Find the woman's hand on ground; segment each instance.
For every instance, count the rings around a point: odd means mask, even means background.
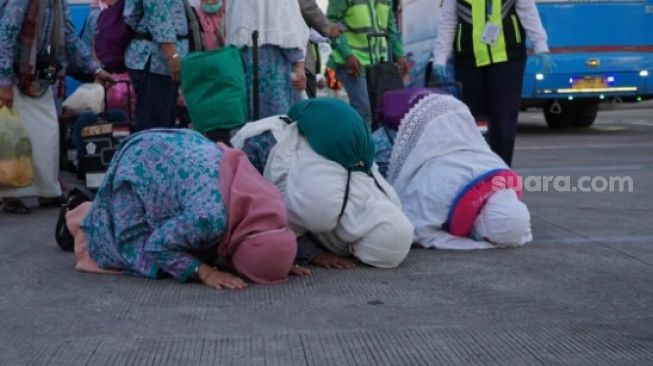
[[[11,109],[13,106],[13,89],[10,85],[9,87],[0,87],[0,107],[5,106]]]
[[[291,268],[290,273],[291,275],[300,276],[306,276],[311,275],[311,272],[309,268],[296,264]]]
[[[316,265],[324,268],[339,269],[350,269],[356,267],[356,262],[350,259],[340,256],[325,252],[317,256],[312,262]]]
[[[216,268],[201,264],[199,271],[199,278],[207,286],[217,289],[221,289],[225,288],[230,289],[242,289],[248,286],[247,285],[244,280],[230,273],[220,271]]]

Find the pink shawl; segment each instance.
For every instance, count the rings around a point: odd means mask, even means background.
[[[295,259],[297,248],[296,236],[288,227],[285,203],[278,189],[259,174],[242,151],[230,148],[220,142],[220,147],[224,153],[220,166],[219,186],[227,212],[227,225],[218,249],[218,254],[231,262],[236,270],[255,282],[267,284],[283,283],[286,279]]]
[[[288,228],[286,208],[281,194],[275,186],[260,175],[256,169],[252,166],[247,157],[242,151],[228,147],[222,143],[218,144],[224,153],[220,165],[220,172],[219,185],[221,194],[228,213],[228,223],[218,249],[220,255],[228,258],[245,238],[252,235],[270,231]]]

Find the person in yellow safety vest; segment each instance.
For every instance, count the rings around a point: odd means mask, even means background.
[[[448,78],[446,64],[451,51],[455,48],[454,57],[455,79],[464,85],[463,99],[475,117],[483,116],[489,118],[488,139],[490,146],[507,164],[511,165],[514,147],[517,120],[520,106],[523,76],[527,54],[525,43],[525,35],[532,41],[536,55],[543,72],[549,72],[555,65],[548,54],[547,35],[542,25],[534,0],[441,0],[440,21],[438,27],[438,35],[434,51],[433,68],[434,74],[444,81]]]
[[[392,6],[392,0],[330,0],[327,10],[327,17],[332,21],[341,25],[344,34],[332,43],[333,51],[330,57],[329,66],[336,69],[337,78],[343,82],[349,97],[350,103],[361,115],[368,125],[371,125],[372,116],[364,73],[364,68],[371,64],[368,46],[367,33],[388,33],[390,40],[389,46],[385,39],[379,38],[373,40],[372,47],[375,60],[387,59],[387,46],[391,47],[393,55],[402,75],[406,75],[408,71],[408,63],[398,34],[397,25]]]

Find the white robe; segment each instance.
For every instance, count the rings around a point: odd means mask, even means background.
[[[476,126],[475,121],[466,107],[460,102],[449,96],[436,95],[427,97],[420,101],[402,120],[390,163],[389,178],[400,198],[404,211],[415,227],[415,243],[427,248],[454,249],[465,250],[494,248],[495,246],[485,241],[478,241],[452,235],[442,229],[442,225],[446,223],[454,198],[463,187],[477,177],[491,170],[508,167],[502,159],[491,150]]]
[[[227,3],[225,25],[228,42],[239,47],[252,46],[252,31],[259,30],[258,46],[273,45],[283,48],[294,48],[305,50],[309,39],[310,31],[304,20],[297,0],[234,0]]]
[[[372,169],[372,173],[383,190],[379,189],[373,179],[364,172],[352,172],[348,199],[343,215],[339,217],[345,198],[347,183],[347,171],[340,165],[317,154],[299,133],[296,123],[286,124],[275,117],[248,124],[231,140],[235,147],[241,147],[246,139],[268,130],[272,131],[278,142],[271,151],[263,175],[278,187],[285,199],[290,227],[299,235],[310,231],[321,244],[334,253],[340,255],[353,255],[369,265],[384,268],[397,267],[407,254],[412,243],[413,227],[407,217],[402,213],[399,200],[393,188],[381,176],[375,164]]]

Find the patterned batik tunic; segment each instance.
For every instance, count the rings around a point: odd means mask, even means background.
[[[226,226],[226,212],[219,189],[219,165],[223,152],[217,145],[196,132],[188,130],[165,130],[159,129],[138,133],[128,138],[114,157],[90,210],[82,223],[82,228],[88,239],[89,254],[103,269],[122,269],[127,273],[156,279],[167,273],[180,281],[186,281],[201,263],[190,253],[217,247]]]
[[[294,89],[292,85],[291,75],[294,71],[294,65],[303,60],[304,54],[301,49],[285,49],[270,45],[262,45],[258,51],[258,59],[260,107],[260,119],[276,115],[285,114],[293,105],[301,100],[301,94]],[[242,48],[241,52],[246,66],[246,82],[248,94],[248,112],[247,121],[253,121],[253,66],[254,62],[252,48]]]
[[[97,22],[100,14],[102,10],[98,7],[92,7],[89,12],[84,22],[80,35],[80,39],[92,50],[94,46],[94,40],[97,34]]]
[[[19,62],[19,34],[29,6],[29,0],[0,1],[0,87],[8,87],[13,85],[14,65]],[[77,32],[69,16],[68,1],[63,1],[65,46],[67,61],[92,72],[100,67],[91,57],[91,49],[84,44],[77,36]],[[37,52],[46,53],[52,38],[54,0],[47,0],[47,6],[41,21],[45,23],[44,32],[39,39],[41,40]]]
[[[251,137],[245,140],[242,150],[247,156],[251,164],[263,175],[271,149],[276,145],[277,141],[271,131],[266,131],[258,135]]]
[[[379,170],[383,177],[387,177],[387,172],[394,144],[397,134],[397,130],[386,127],[379,127],[372,135],[375,147],[375,152],[374,159],[378,166]]]
[[[124,17],[126,24],[139,33],[150,35],[153,41],[135,38],[130,43],[125,53],[125,65],[131,70],[144,70],[149,66],[148,72],[163,75],[170,75],[168,64],[161,48],[160,43],[175,43],[176,50],[181,58],[188,53],[188,31],[186,13],[184,6],[184,0],[125,0],[124,11]]]

